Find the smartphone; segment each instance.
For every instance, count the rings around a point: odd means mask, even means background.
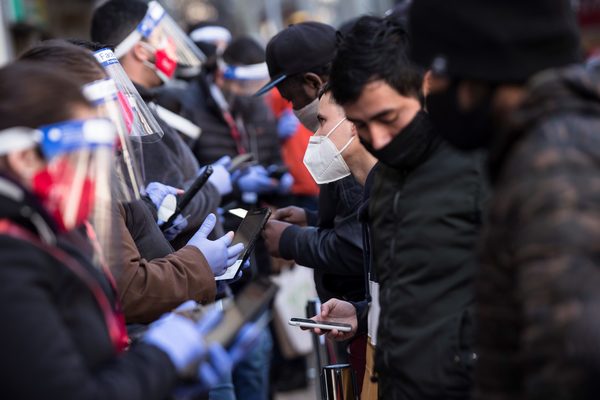
[[[227,303],[224,307],[222,316],[219,322],[204,336],[204,340],[207,344],[218,343],[224,348],[230,347],[233,343],[242,327],[248,322],[263,323],[266,327],[270,319],[270,315],[267,311],[272,303],[275,296],[278,290],[278,286],[265,277],[261,277],[250,282],[237,294],[233,300]],[[198,363],[196,362],[187,367],[184,375],[189,380],[194,380],[196,376]],[[200,319],[202,314],[197,314]]]
[[[331,330],[335,329],[341,332],[350,332],[352,328],[350,324],[331,322],[324,321],[318,322],[310,319],[300,318],[291,318],[288,322],[289,325],[307,328],[311,329],[318,328],[322,330]]]
[[[233,238],[232,245],[239,243],[244,244],[244,250],[233,265],[227,268],[224,274],[215,277],[215,280],[229,280],[234,278],[243,264],[249,257],[253,249],[254,245],[270,216],[271,212],[269,208],[259,208],[257,209],[249,210],[244,218],[241,222]]]

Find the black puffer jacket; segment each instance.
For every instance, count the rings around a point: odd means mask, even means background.
[[[484,183],[483,162],[481,155],[465,155],[452,149],[436,135],[426,113],[421,112],[385,149],[386,158],[381,157],[370,199],[370,211],[373,263],[380,285],[380,315],[377,341],[376,368],[380,378],[380,399],[467,399],[471,382],[470,368],[473,361],[471,308],[474,298],[472,283],[477,267],[475,248],[481,222],[482,204],[486,196]]]
[[[600,395],[600,289],[600,77],[591,75],[578,65],[566,69],[542,72],[530,80],[527,97],[517,112],[513,114],[508,133],[497,138],[492,154],[491,170],[494,186],[494,196],[490,210],[490,225],[484,237],[482,274],[478,284],[479,362],[476,378],[476,398],[505,400],[598,399]]]
[[[141,343],[134,346],[127,352],[117,355],[109,335],[109,331],[99,304],[88,285],[61,261],[49,253],[33,245],[31,240],[24,240],[2,232],[0,236],[0,319],[2,323],[0,338],[2,399],[120,399],[124,400],[143,399],[165,399],[176,380],[176,371],[166,354],[155,347]],[[31,235],[42,237],[48,242],[57,238],[49,219],[33,199],[28,199],[24,190],[4,177],[0,177],[0,220],[11,220]],[[80,237],[77,243],[73,242],[75,237],[59,239],[55,246],[75,260],[81,271],[98,285],[99,291],[114,305],[114,295],[106,278],[89,261],[83,250],[90,245]],[[21,196],[25,201],[14,201]]]

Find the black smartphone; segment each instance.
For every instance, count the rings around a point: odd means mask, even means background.
[[[215,277],[215,280],[229,280],[234,278],[243,264],[248,258],[252,251],[255,243],[271,214],[270,208],[257,208],[249,211],[241,222],[233,238],[232,245],[239,243],[244,244],[244,250],[233,265],[227,268],[224,274]]]

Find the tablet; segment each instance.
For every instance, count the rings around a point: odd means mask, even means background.
[[[232,245],[239,243],[244,244],[244,250],[233,265],[227,268],[224,274],[215,277],[215,280],[229,280],[234,278],[243,264],[247,260],[253,249],[254,245],[270,216],[271,212],[269,208],[259,208],[257,209],[249,210],[248,212],[240,224],[233,238]]]

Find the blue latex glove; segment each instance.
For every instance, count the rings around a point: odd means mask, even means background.
[[[207,238],[214,228],[217,220],[215,215],[211,213],[206,218],[200,228],[186,244],[194,246],[202,252],[215,276],[221,275],[225,272],[226,268],[232,265],[244,248],[243,244],[239,243],[230,247],[234,234],[230,232],[220,238],[214,241]]]
[[[187,318],[173,313],[169,313],[150,325],[148,330],[142,340],[157,347],[167,354],[176,369],[178,373],[182,373],[186,367],[206,354],[207,350],[204,344],[202,336],[194,322]]]
[[[291,188],[294,183],[294,179],[292,175],[290,173],[286,173],[280,178],[277,192],[280,194],[285,195],[290,193]]]
[[[166,196],[170,194],[175,195],[183,193],[183,190],[179,189],[157,182],[152,182],[146,186],[146,193],[152,202],[156,206],[157,210]]]
[[[213,172],[209,178],[208,181],[217,189],[221,196],[225,196],[232,192],[233,189],[232,184],[232,180],[229,172],[227,169],[231,162],[231,156],[224,156],[212,164]],[[205,167],[198,169],[198,176],[202,174],[205,170]]]
[[[264,329],[265,329],[265,324],[258,322],[250,322],[245,324],[240,331],[228,351],[229,358],[234,365],[246,357],[249,351],[252,350]]]
[[[277,190],[277,181],[269,177],[266,169],[259,165],[254,165],[237,171],[232,174],[232,179],[241,192],[252,192],[260,194],[271,193]]]
[[[298,119],[291,110],[285,110],[281,115],[278,121],[277,126],[278,137],[282,140],[285,140],[294,135],[297,130],[300,123]]]
[[[168,241],[172,240],[188,226],[188,220],[184,217],[182,215],[178,215],[175,219],[172,226],[168,229],[163,232],[163,234]],[[158,224],[160,227],[164,222],[159,219]]]
[[[217,297],[218,298],[228,294],[228,289],[229,285],[238,281],[243,277],[244,273],[249,271],[250,265],[250,261],[246,260],[238,272],[235,277],[229,280],[222,280],[216,281]]]

